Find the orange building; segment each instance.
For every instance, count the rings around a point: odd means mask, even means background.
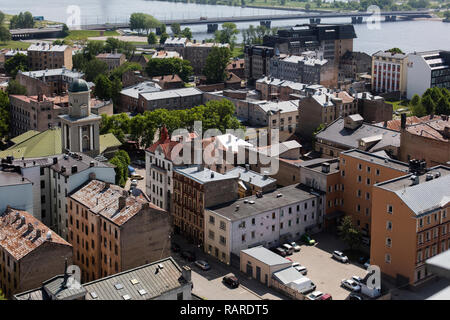
[[[450,167],[437,166],[420,175],[411,173],[374,185],[373,189],[372,210],[372,239],[370,251],[370,264],[379,266],[382,273],[392,279],[396,280],[398,285],[407,284],[418,285],[432,277],[425,264],[426,259],[450,249]]]
[[[372,195],[372,188],[374,184],[402,176],[410,172],[408,164],[356,149],[351,150],[340,152],[340,169],[342,189],[342,200],[341,207],[345,214],[351,216],[355,226],[360,228],[364,236],[370,237],[372,213],[371,207],[373,202]]]
[[[166,211],[150,203],[143,194],[133,195],[118,186],[96,180],[92,180],[68,197],[69,211],[69,240],[73,246],[73,257],[75,264],[80,267],[82,274],[82,282],[91,281],[146,264],[169,256],[170,252],[169,238],[170,230],[169,216]]]

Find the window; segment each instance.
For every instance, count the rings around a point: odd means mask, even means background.
[[[385,254],[385,262],[387,263],[391,263],[391,258],[390,254]]]
[[[393,206],[391,205],[387,205],[387,212],[391,214],[393,213]]]
[[[390,248],[392,246],[392,242],[391,238],[386,238],[386,246]]]
[[[220,244],[225,245],[226,245],[226,241],[225,237],[221,236],[220,237]]]
[[[226,230],[226,225],[224,221],[220,221],[220,227],[222,230]]]
[[[215,217],[213,216],[209,216],[209,223],[213,225],[215,224]]]

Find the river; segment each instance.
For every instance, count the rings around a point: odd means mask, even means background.
[[[47,20],[66,22],[68,15],[67,10],[69,6],[75,4],[79,6],[81,15],[81,24],[116,23],[127,21],[132,12],[142,12],[150,14],[161,20],[169,19],[198,18],[202,16],[209,17],[256,15],[267,15],[286,14],[286,11],[271,9],[244,8],[240,7],[181,3],[138,0],[48,0],[27,0],[13,1],[1,0],[0,10],[6,13],[13,14],[27,10],[35,16],[42,15]],[[354,42],[354,51],[362,51],[372,55],[376,51],[395,47],[399,47],[405,52],[422,51],[436,49],[450,50],[450,23],[445,23],[438,21],[425,20],[420,21],[384,22],[380,24],[380,29],[370,29],[366,24],[354,25],[357,37]],[[190,27],[194,34],[194,38],[201,40],[212,37],[211,33],[207,35],[205,25],[195,25]],[[297,19],[295,20],[272,21],[272,27],[285,27],[303,23],[309,23],[309,19]],[[349,23],[351,18],[332,18],[321,21],[327,23]],[[259,22],[237,23],[239,29],[246,29],[251,24],[256,26]],[[241,40],[240,34],[237,41]]]

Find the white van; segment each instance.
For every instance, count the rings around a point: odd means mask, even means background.
[[[293,286],[292,287],[303,294],[306,294],[311,292],[315,290],[316,289],[316,285],[308,278],[303,276],[303,277],[297,280],[292,283]]]
[[[282,245],[282,248],[285,249],[287,255],[292,255],[294,251],[294,248],[290,245],[286,243]]]

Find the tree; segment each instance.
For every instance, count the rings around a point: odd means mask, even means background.
[[[193,70],[191,65],[189,61],[178,58],[164,58],[166,59],[151,58],[148,63],[146,69],[147,74],[151,77],[157,76],[166,75],[178,74],[183,81],[187,83],[189,76],[193,75]]]
[[[150,32],[147,39],[148,44],[152,45],[157,43],[157,37],[155,33],[154,32]]]
[[[35,22],[31,13],[27,11],[25,13],[21,12],[20,11],[19,15],[14,15],[10,20],[10,29],[30,28],[34,28]]]
[[[6,73],[14,77],[16,76],[19,70],[22,71],[28,71],[28,58],[25,54],[18,53],[12,57],[5,61],[5,69]]]
[[[11,34],[9,30],[4,26],[0,24],[0,42],[6,42],[11,40]]]
[[[174,23],[170,26],[173,36],[178,36],[181,32],[181,27],[179,23]]]
[[[419,105],[421,101],[419,100],[421,100],[419,95],[418,94],[414,94],[410,102],[410,103],[413,107]]]
[[[26,95],[27,93],[26,87],[25,87],[22,85],[16,80],[13,79],[9,81],[8,84],[7,90],[6,90],[9,95]]]
[[[115,105],[117,105],[119,101],[120,97],[120,93],[122,89],[122,82],[119,78],[115,77],[114,77],[111,84],[111,98],[113,101]]]
[[[62,33],[61,31],[63,37],[67,37],[70,34],[68,26],[65,24],[63,24],[62,31]]]
[[[114,77],[115,78],[122,79],[123,74],[129,71],[140,71],[143,69],[142,68],[141,64],[127,61],[120,66],[112,70],[110,74],[110,78],[112,81]]]
[[[392,48],[388,50],[387,50],[384,52],[388,52],[396,54],[403,54],[403,51],[400,49],[396,47],[395,47],[393,48]]]
[[[217,30],[215,33],[215,40],[223,44],[225,43],[229,43],[230,45],[231,50],[233,50],[235,44],[236,36],[239,32],[235,23],[227,22],[222,24],[222,30]]]
[[[99,74],[95,79],[95,83],[94,94],[99,98],[104,100],[108,100],[111,99],[112,95],[112,83],[109,78],[105,75],[103,74]]]
[[[93,81],[97,76],[101,74],[106,75],[108,72],[108,66],[105,62],[95,58],[86,63],[84,71],[86,79],[86,81]]]
[[[98,54],[104,52],[104,45],[103,41],[99,41],[95,40],[93,41],[88,41],[86,46],[83,50],[83,52],[87,60],[91,60],[95,58]]]
[[[140,13],[132,13],[130,17],[130,29],[133,30],[137,30],[139,34],[143,33],[148,34],[150,29],[154,29],[160,25],[160,23],[157,19],[152,16],[148,14]]]
[[[8,93],[4,92],[0,90],[0,142],[7,136],[9,132],[10,116],[9,110],[10,106],[10,102],[9,100]]]
[[[121,158],[115,156],[109,160],[109,163],[113,164],[115,166],[114,170],[116,175],[115,179],[115,183],[120,186],[123,187],[125,186],[128,176],[128,166],[124,163],[122,162]]]
[[[4,23],[5,15],[1,10],[0,12],[0,25],[3,25]]]
[[[436,107],[436,114],[439,115],[450,115],[450,103],[447,97],[443,95],[438,101]]]
[[[187,28],[184,28],[181,34],[184,37],[190,40],[191,40],[193,35],[192,34],[192,30],[191,32],[190,28],[186,27]]]
[[[432,95],[425,95],[421,100],[421,106],[422,104],[426,111],[426,114],[430,114],[434,113],[436,107],[436,103],[433,100],[431,96]]]
[[[160,39],[160,44],[164,44],[166,40],[169,36],[168,34],[164,32],[164,33],[161,34]]]
[[[3,293],[1,289],[0,290],[0,300],[7,300]]]
[[[226,78],[226,67],[228,64],[231,57],[231,52],[229,48],[225,47],[218,47],[213,47],[206,60],[205,68],[204,68],[203,72],[207,79],[207,83],[218,83],[223,82]]]
[[[350,250],[352,250],[359,247],[361,243],[362,237],[362,235],[360,231],[353,226],[352,222],[352,218],[349,216],[345,216],[342,220],[341,224],[338,228],[339,235],[342,240],[350,247]]]

